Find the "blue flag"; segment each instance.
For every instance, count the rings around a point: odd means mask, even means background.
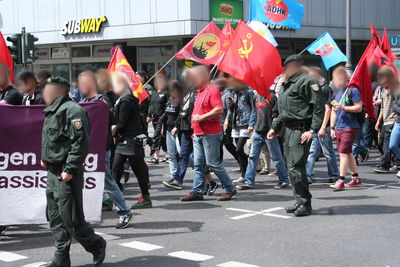
[[[259,22],[274,24],[295,29],[301,29],[302,20],[304,13],[304,6],[298,3],[293,0],[250,0],[250,16],[249,21],[261,21]]]
[[[328,32],[327,32],[322,35],[315,41],[311,45],[306,48],[310,54],[319,55],[322,59],[324,63],[326,70],[329,70],[333,66],[341,62],[347,61],[347,58],[342,52],[339,48],[336,43]]]

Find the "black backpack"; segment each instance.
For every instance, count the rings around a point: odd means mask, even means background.
[[[357,113],[355,113],[356,115],[357,121],[359,122],[360,126],[365,122],[365,112],[364,103],[362,103],[362,108],[361,112]],[[350,89],[346,91],[346,96],[348,97],[350,106],[355,104],[352,102],[352,88],[348,88]]]

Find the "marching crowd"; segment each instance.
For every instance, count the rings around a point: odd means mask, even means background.
[[[200,65],[184,70],[179,80],[171,80],[161,71],[152,81],[146,72],[136,73],[150,96],[141,103],[132,93],[125,75],[120,73],[111,74],[104,69],[83,71],[72,84],[60,77],[55,77],[47,70],[35,72],[24,70],[17,75],[14,84],[10,80],[8,66],[0,62],[0,103],[15,105],[41,105],[47,103],[44,88],[48,83],[68,87],[69,98],[76,102],[83,103],[99,100],[105,102],[109,109],[109,122],[106,152],[105,190],[103,198],[103,209],[111,210],[115,204],[120,219],[115,228],[121,229],[127,227],[132,218],[131,209],[151,208],[149,166],[165,162],[169,164],[169,176],[162,182],[168,189],[183,190],[183,181],[193,178],[192,190],[180,201],[202,201],[205,195],[213,195],[219,187],[218,178],[224,191],[216,200],[228,201],[240,190],[254,189],[256,175],[277,176],[276,190],[292,187],[296,199],[295,204],[285,210],[297,216],[311,215],[311,195],[308,187],[313,183],[314,165],[322,153],[327,162],[327,181],[334,192],[362,184],[357,168],[358,163],[367,161],[372,146],[380,151],[380,163],[374,171],[380,173],[397,172],[400,164],[400,83],[392,69],[386,66],[380,68],[370,65],[370,74],[373,78],[372,86],[376,120],[366,115],[358,88],[348,88],[350,77],[344,67],[338,66],[333,71],[331,81],[327,80],[319,67],[305,66],[301,55],[291,55],[284,63],[284,73],[278,77],[270,88],[270,96],[261,95],[230,75],[220,72],[212,76],[208,67]],[[129,178],[130,169],[135,174],[142,194],[136,203],[129,207],[124,198],[124,184]],[[240,170],[240,177],[230,177],[223,165],[224,151],[229,152],[237,162]],[[194,168],[194,177],[186,177],[187,167]],[[148,145],[151,157],[145,162],[145,149]],[[149,137],[148,130],[149,123],[154,129],[154,135]],[[344,182],[349,170],[351,177],[349,183]],[[337,162],[334,139],[339,158]],[[400,170],[396,176],[400,178]]]

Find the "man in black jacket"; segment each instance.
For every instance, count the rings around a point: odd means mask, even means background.
[[[16,88],[14,88],[11,82],[10,75],[10,71],[8,67],[5,63],[0,62],[0,103],[8,104],[13,105],[21,105],[22,101],[22,98],[20,94]]]
[[[38,88],[38,84],[34,73],[30,71],[26,70],[18,74],[17,79],[17,83],[18,81],[20,91],[24,93],[23,94],[22,105],[43,105],[45,104],[41,93]]]

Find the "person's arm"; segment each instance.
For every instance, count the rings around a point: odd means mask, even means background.
[[[13,89],[7,92],[5,97],[0,102],[0,103],[9,104],[21,105],[22,103],[22,98],[18,91],[17,91]]]
[[[381,109],[379,113],[379,115],[377,119],[377,121],[375,125],[375,130],[378,131],[380,130],[380,125],[382,121],[383,117],[383,110]]]
[[[335,133],[336,119],[337,115],[335,110],[332,110],[331,115],[330,121],[331,131],[331,135],[332,139],[336,139],[336,131]]]
[[[67,120],[69,132],[69,136],[71,143],[71,147],[67,155],[67,156],[63,173],[67,173],[62,175],[63,181],[66,182],[71,179],[72,179],[77,170],[81,169],[89,148],[90,130],[90,126],[89,119],[87,113],[83,109],[79,108],[75,108],[67,111]]]
[[[360,113],[362,110],[362,102],[357,102],[350,106],[346,106],[338,104],[335,108],[338,110],[341,110],[352,113]]]
[[[332,108],[330,104],[325,104],[325,112],[323,121],[320,129],[318,133],[318,136],[322,138],[325,137],[326,131],[327,126],[328,128],[328,123],[330,119],[331,115]]]
[[[126,129],[129,122],[129,118],[131,110],[128,102],[121,100],[120,99],[118,114],[118,121],[115,128],[114,136],[118,136],[120,134]]]
[[[223,114],[223,108],[221,107],[214,107],[210,112],[200,115],[193,115],[193,117],[192,121],[195,122],[200,122],[206,120],[212,119],[216,117],[218,117]]]

